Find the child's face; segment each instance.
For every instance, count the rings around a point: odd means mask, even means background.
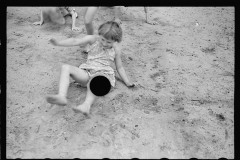
[[[100,35],[100,43],[103,47],[103,48],[107,49],[112,48],[113,45],[115,41],[113,40],[109,40]]]

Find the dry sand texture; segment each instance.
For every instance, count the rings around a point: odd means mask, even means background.
[[[234,7],[201,7],[197,8],[187,7],[156,7],[150,8],[150,18],[160,23],[156,25],[144,24],[145,16],[143,7],[121,8],[122,27],[124,32],[122,45],[123,53],[122,58],[125,69],[129,78],[139,84],[135,89],[128,89],[118,78],[116,82],[116,89],[107,96],[97,99],[91,110],[91,116],[88,120],[81,114],[73,113],[72,107],[83,102],[86,94],[86,89],[72,83],[69,89],[68,96],[69,104],[64,107],[48,104],[45,99],[45,94],[57,94],[61,65],[66,63],[77,66],[86,61],[87,55],[82,53],[82,47],[55,47],[48,42],[48,38],[53,37],[60,39],[64,39],[68,37],[75,37],[86,33],[83,21],[83,8],[75,7],[79,16],[76,25],[82,28],[81,34],[71,31],[71,17],[67,17],[66,24],[62,26],[45,23],[41,27],[32,25],[32,23],[39,20],[39,7],[7,7],[7,158],[164,158],[222,158],[234,158],[234,72],[234,40],[235,30]],[[101,8],[93,21],[96,29],[104,21],[113,19],[113,9]]]

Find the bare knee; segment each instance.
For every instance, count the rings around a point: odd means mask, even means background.
[[[60,9],[57,7],[51,7],[50,9],[49,7],[49,12],[48,13],[50,17],[51,21],[61,25],[65,24],[65,19],[61,13]]]
[[[61,17],[59,19],[55,20],[56,23],[60,25],[64,25],[65,23],[65,18]]]
[[[64,25],[65,23],[65,19],[63,17],[61,21],[59,21],[60,26],[61,25]]]

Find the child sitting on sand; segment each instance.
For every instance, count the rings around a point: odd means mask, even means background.
[[[32,23],[35,25],[41,25],[43,24],[45,20],[49,18],[51,21],[61,25],[65,24],[65,16],[70,15],[72,16],[72,30],[75,31],[80,31],[80,28],[79,28],[75,26],[76,20],[76,19],[78,16],[74,8],[72,7],[42,7],[44,8],[40,9],[40,14],[41,18],[40,21]]]
[[[46,97],[47,101],[52,104],[63,105],[67,105],[67,92],[69,85],[70,81],[69,77],[74,78],[75,82],[79,83],[84,86],[87,86],[87,93],[85,101],[80,105],[72,109],[76,112],[81,112],[85,115],[88,115],[90,111],[90,108],[96,97],[91,91],[88,83],[91,79],[93,77],[99,74],[102,74],[108,78],[112,87],[116,86],[115,85],[115,74],[113,69],[110,64],[115,61],[116,68],[120,76],[124,82],[128,87],[133,87],[136,85],[129,81],[122,65],[121,56],[121,49],[119,43],[122,39],[122,30],[118,23],[111,21],[101,24],[98,30],[98,35],[87,35],[81,38],[71,38],[64,40],[58,41],[60,40],[50,39],[50,41],[53,45],[60,46],[76,46],[90,44],[90,49],[89,47],[87,62],[80,65],[79,68],[71,65],[65,64],[62,66],[60,79],[59,86],[59,91],[57,95],[49,95]]]

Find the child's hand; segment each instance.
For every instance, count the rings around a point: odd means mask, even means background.
[[[58,44],[57,40],[56,40],[52,38],[49,39],[50,43],[51,43],[56,46],[58,45]]]

